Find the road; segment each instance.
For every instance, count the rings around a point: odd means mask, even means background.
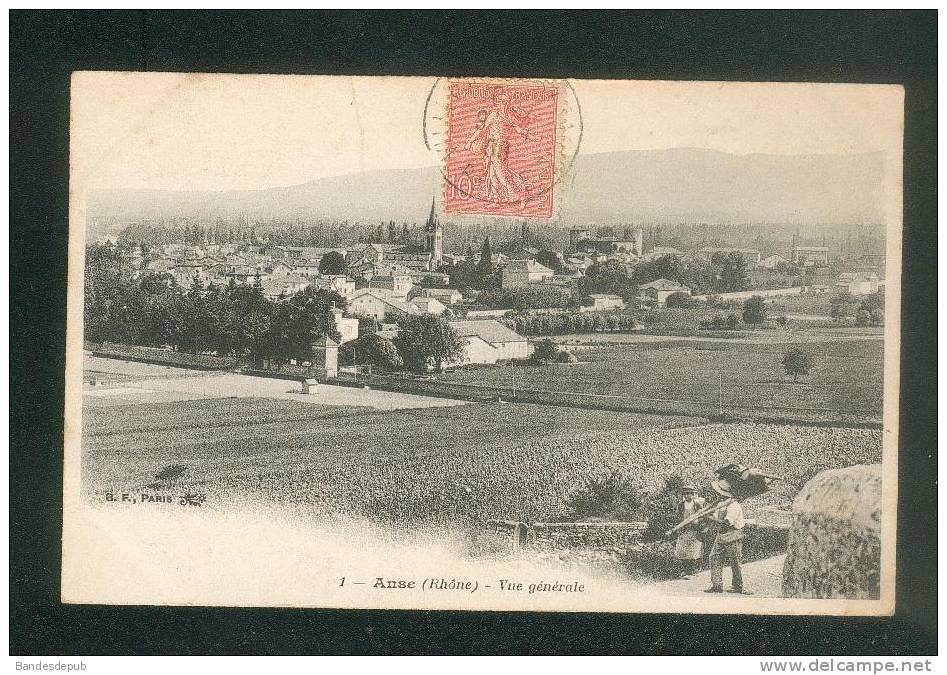
[[[770,558],[744,564],[742,568],[745,588],[753,593],[753,597],[781,597],[782,572],[785,555],[781,555]],[[703,593],[711,584],[709,570],[689,578],[660,582],[651,586],[656,594],[678,596],[721,597]],[[730,588],[730,568],[724,568],[724,588]],[[724,592],[724,597],[741,597]]]
[[[291,380],[275,379],[213,371],[196,371],[96,357],[87,354],[84,358],[84,404],[102,407],[116,405],[160,403],[211,398],[254,397],[287,399],[314,405],[363,406],[384,410],[453,406],[466,404],[466,401],[376,390],[320,384],[312,394],[302,394],[300,382]],[[87,384],[94,376],[97,385]]]

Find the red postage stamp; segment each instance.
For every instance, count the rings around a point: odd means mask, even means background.
[[[445,171],[445,209],[446,213],[548,218],[552,215],[557,153],[557,111],[559,92],[555,87],[533,83],[511,84],[456,81],[449,84],[448,121],[448,147]]]

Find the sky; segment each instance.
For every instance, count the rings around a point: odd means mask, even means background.
[[[437,78],[284,76],[136,73],[76,73],[73,78],[71,149],[73,189],[246,190],[293,185],[324,177],[381,169],[436,166],[439,158],[426,148],[422,131],[425,101]],[[581,107],[583,135],[579,153],[695,147],[740,154],[846,154],[881,151],[899,159],[894,165],[900,167],[903,91],[897,86],[865,85],[569,80]]]

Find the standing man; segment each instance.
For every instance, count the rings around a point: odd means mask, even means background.
[[[722,579],[723,575],[723,565],[728,564],[732,569],[732,587],[729,592],[748,595],[752,593],[744,589],[741,566],[742,560],[742,546],[744,522],[744,511],[738,498],[733,494],[731,484],[727,479],[720,478],[710,483],[714,490],[724,498],[732,500],[727,506],[717,510],[707,518],[717,524],[717,532],[710,552],[711,580],[712,586],[704,591],[710,593],[719,593],[723,591]]]
[[[675,544],[675,558],[679,561],[681,578],[686,578],[697,572],[703,552],[703,544],[700,534],[701,525],[699,521],[687,525],[681,530]],[[688,518],[705,506],[705,499],[696,496],[696,488],[690,484],[685,484],[681,489],[681,500],[678,504],[678,522],[682,521]]]

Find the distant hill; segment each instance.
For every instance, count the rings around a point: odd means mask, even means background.
[[[571,223],[633,222],[655,217],[744,222],[801,222],[833,224],[882,221],[883,154],[789,156],[756,154],[736,155],[702,149],[681,148],[666,150],[613,152],[578,156],[570,175],[557,187],[562,220]],[[330,218],[357,221],[388,219],[418,221],[425,217],[433,193],[439,189],[439,170],[433,167],[424,169],[384,170],[320,179],[294,186],[254,191],[199,192],[150,190],[100,191],[91,194],[88,211],[91,220],[123,222],[172,217],[214,218],[240,216],[292,219]]]

